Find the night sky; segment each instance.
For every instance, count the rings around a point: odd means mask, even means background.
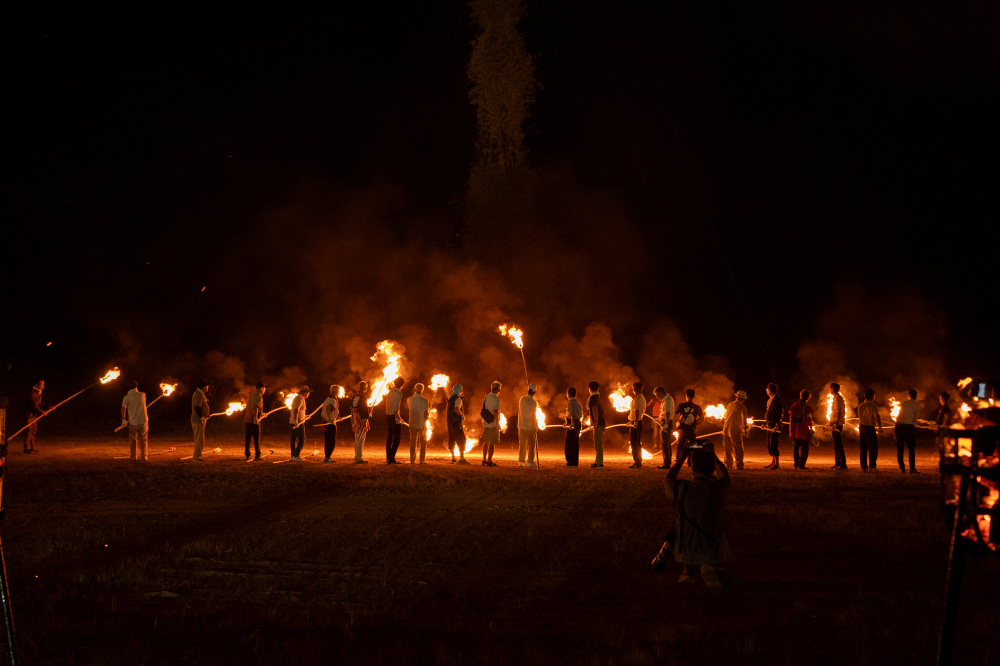
[[[4,392],[20,393],[38,376],[66,378],[52,393],[65,396],[113,363],[153,384],[168,373],[186,382],[203,373],[238,387],[264,376],[273,383],[354,381],[378,339],[392,338],[405,343],[413,376],[438,368],[477,386],[496,376],[515,383],[521,361],[491,329],[506,319],[525,327],[527,361],[554,393],[589,377],[590,368],[569,369],[567,358],[592,359],[603,381],[635,374],[675,392],[716,372],[755,394],[771,379],[796,392],[844,373],[862,384],[941,391],[966,374],[998,377],[996,299],[1000,133],[1000,9],[994,1],[958,7],[927,3],[771,3],[738,9],[709,3],[545,2],[531,2],[521,26],[541,85],[527,125],[528,166],[523,199],[476,219],[462,205],[477,132],[466,70],[475,29],[464,3],[400,3],[298,13],[282,10],[179,14],[37,13],[7,26],[9,192],[5,229]]]

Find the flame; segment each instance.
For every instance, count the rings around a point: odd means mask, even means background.
[[[888,400],[890,405],[890,416],[894,422],[897,419],[900,412],[901,406],[900,402],[896,399],[894,397],[890,396]]]
[[[591,426],[591,417],[587,416],[584,420],[583,422],[584,426],[588,427]]]
[[[725,417],[725,407],[721,404],[707,406],[704,410],[704,413],[707,418],[722,419]]]
[[[753,426],[754,422],[753,418],[749,417],[746,420],[746,426],[749,428]]]
[[[105,376],[100,379],[100,384],[106,384],[111,381],[118,378],[121,374],[120,369],[116,367],[107,372]]]
[[[509,338],[514,345],[523,350],[523,342],[522,338],[523,334],[522,330],[512,325],[504,324],[498,327],[500,334]]]
[[[346,396],[346,392],[343,386],[340,386],[339,389],[338,393],[337,398],[343,398]]]
[[[376,406],[392,387],[392,383],[400,374],[400,368],[401,352],[397,350],[398,343],[391,340],[384,340],[378,343],[376,352],[370,359],[376,361],[380,354],[386,358],[386,364],[382,371],[382,378],[368,383],[373,387],[378,383],[378,388],[374,389],[372,395],[368,400],[368,407]]]
[[[225,415],[231,415],[239,411],[243,411],[245,408],[245,403],[241,402],[230,402],[225,412]]]
[[[958,382],[957,385],[959,389],[963,389],[967,386],[973,381],[973,377],[968,377]]]
[[[161,383],[160,386],[163,395],[168,397],[177,389],[177,383],[173,384]]]
[[[545,416],[540,407],[536,407],[536,418],[538,429],[543,431],[546,429]]]
[[[827,407],[826,418],[829,423],[833,423],[834,419],[834,408],[835,400],[834,396],[831,392],[826,398]]]
[[[284,400],[285,406],[289,409],[291,409],[294,400],[298,394],[293,392],[287,394]]]
[[[631,396],[626,395],[624,388],[620,385],[618,389],[610,394],[609,397],[615,410],[621,413],[626,413],[630,411],[633,400]]]
[[[425,429],[426,433],[426,439],[429,443],[433,434],[433,420],[437,417],[438,411],[436,408],[430,408],[428,412],[429,417],[427,421],[427,424]]]
[[[963,418],[968,415],[971,411],[972,409],[967,403],[963,403],[960,408],[960,410],[963,414]]]
[[[653,458],[653,454],[643,448],[641,451],[641,458],[644,460],[649,460]],[[630,446],[628,449],[628,452],[630,455],[632,450]]]
[[[431,390],[446,389],[450,381],[450,376],[443,374],[437,374],[432,377],[429,387]]]
[[[499,416],[499,429],[501,433],[505,433],[507,430],[508,423],[507,419],[505,415],[501,413]]]

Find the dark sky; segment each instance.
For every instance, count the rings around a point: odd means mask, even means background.
[[[737,9],[712,3],[531,2],[522,27],[542,85],[528,125],[529,162],[537,175],[531,210],[495,248],[484,245],[460,206],[474,150],[477,123],[465,71],[475,30],[463,3],[404,3],[293,13],[282,10],[181,14],[40,13],[7,27],[9,201],[5,228],[4,387],[33,373],[94,374],[110,359],[123,359],[149,374],[173,367],[200,374],[197,360],[214,349],[239,357],[254,376],[298,365],[316,383],[351,366],[328,358],[346,350],[351,329],[372,345],[421,315],[380,300],[385,291],[401,292],[398,303],[431,302],[419,339],[452,349],[463,325],[453,321],[434,330],[458,287],[431,278],[464,274],[481,289],[463,300],[532,324],[547,342],[565,333],[580,338],[589,322],[608,323],[622,364],[642,369],[652,322],[671,321],[701,369],[722,363],[737,384],[811,376],[796,353],[809,340],[832,340],[846,349],[847,369],[867,380],[892,381],[891,373],[856,367],[872,348],[920,338],[911,355],[938,357],[945,371],[996,377],[997,182],[1000,147],[1000,8],[990,1],[957,8],[933,3],[760,3]],[[537,227],[550,244],[550,256],[521,252],[527,231]],[[327,333],[339,336],[333,352],[316,351]],[[440,251],[435,267],[424,270],[419,257]],[[338,308],[379,312],[366,320]]]

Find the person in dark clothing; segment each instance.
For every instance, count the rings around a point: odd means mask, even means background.
[[[842,433],[846,419],[846,403],[840,392],[841,387],[839,383],[834,382],[829,385],[832,401],[829,425],[833,441],[834,455],[834,466],[830,469],[839,470],[848,470],[842,439]]]
[[[779,469],[779,443],[781,420],[783,412],[783,404],[778,392],[778,388],[776,384],[772,382],[767,385],[766,392],[768,396],[765,418],[766,427],[769,432],[768,439],[768,452],[772,458],[771,464],[763,469]]]
[[[576,397],[577,391],[572,387],[567,390],[568,406],[566,420],[566,424],[567,428],[564,449],[567,466],[574,467],[578,466],[579,458],[579,437],[582,426],[582,407]]]
[[[675,416],[677,423],[678,438],[677,447],[678,458],[687,458],[686,453],[688,446],[696,441],[696,429],[704,421],[704,414],[702,408],[694,403],[695,391],[689,388],[685,391],[686,401],[679,404],[676,409]]]
[[[447,412],[447,422],[449,441],[449,448],[452,458],[451,462],[466,465],[470,464],[464,457],[466,442],[466,438],[463,425],[464,417],[462,406],[463,387],[459,384],[455,384],[448,401]],[[455,456],[457,448],[458,454],[458,460]]]
[[[386,456],[387,464],[399,464],[395,458],[401,439],[402,418],[400,413],[402,401],[401,387],[406,383],[402,377],[397,377],[393,383],[393,388],[387,393],[385,404],[387,429]]]
[[[603,468],[603,435],[606,427],[606,423],[602,405],[601,405],[599,392],[600,386],[597,381],[591,381],[588,386],[590,391],[590,396],[588,400],[588,413],[590,418],[594,433],[596,456],[595,461],[591,466],[595,468]]]

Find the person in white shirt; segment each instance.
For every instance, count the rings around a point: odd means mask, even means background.
[[[324,422],[323,428],[324,432],[324,463],[332,463],[332,454],[335,448],[337,433],[337,427],[336,423],[339,417],[339,398],[340,394],[343,389],[338,385],[331,385],[329,391],[329,396],[323,404],[321,410],[321,417]]]
[[[536,467],[534,459],[537,442],[537,418],[536,411],[538,407],[535,397],[536,386],[532,383],[528,388],[528,393],[520,398],[518,413],[519,459],[519,466]]]
[[[642,392],[643,388],[643,384],[638,381],[633,383],[634,396],[629,413],[629,422],[630,444],[633,460],[633,464],[628,467],[631,469],[642,467],[642,457],[641,436],[643,428],[643,416],[646,406],[646,401]]]
[[[414,387],[414,393],[408,400],[409,413],[410,459],[411,465],[415,462],[417,455],[417,446],[419,442],[419,464],[425,464],[426,446],[427,439],[426,434],[427,421],[429,414],[428,410],[429,406],[428,400],[422,396],[425,384],[417,383]]]
[[[300,454],[305,444],[305,421],[307,420],[306,401],[312,390],[307,386],[302,386],[297,394],[293,399],[290,409],[290,414],[289,421],[292,426],[290,445],[292,461],[301,461]]]
[[[130,460],[148,461],[148,417],[146,405],[146,393],[139,391],[139,382],[135,381],[132,388],[123,398],[121,409],[123,423],[127,421],[129,434]]]
[[[726,406],[723,427],[723,443],[725,454],[725,464],[727,469],[732,470],[735,462],[736,469],[742,470],[744,466],[744,437],[747,433],[747,410],[745,404],[748,396],[744,390],[738,390],[735,395],[735,399]]]
[[[897,458],[901,473],[906,473],[904,461],[904,445],[908,450],[909,465],[911,474],[918,473],[915,467],[915,451],[916,427],[919,411],[919,404],[916,400],[917,392],[914,388],[908,391],[909,399],[902,402],[900,406],[900,411],[894,427],[897,445]]]
[[[840,392],[841,388],[839,383],[833,382],[829,386],[833,399],[832,412],[829,424],[833,441],[834,455],[834,461],[833,470],[847,470],[846,456],[842,440],[842,433],[846,420],[846,403]]]
[[[368,382],[360,381],[351,402],[351,423],[355,438],[355,464],[364,464],[368,462],[362,458],[363,448],[367,433],[370,428],[369,423],[371,412],[367,402]]]
[[[193,432],[194,450],[192,462],[202,461],[202,453],[205,443],[205,430],[210,411],[209,404],[206,393],[211,383],[206,379],[200,379],[195,392],[192,396],[192,404],[191,423]]]
[[[663,463],[659,469],[669,469],[672,455],[672,437],[675,408],[673,399],[663,387],[655,387],[654,392],[654,399],[658,401],[655,410],[651,409],[651,414],[654,418],[653,425],[653,435],[654,447],[660,444]]]
[[[402,419],[400,413],[400,408],[402,401],[402,394],[400,389],[406,381],[398,376],[393,383],[393,388],[387,393],[385,406],[387,429],[386,456],[387,464],[399,464],[395,457],[400,443]]]
[[[484,417],[483,434],[483,458],[482,465],[492,467],[497,465],[493,461],[495,447],[499,442],[499,432],[500,404],[499,393],[501,389],[501,383],[496,381],[491,384],[491,391],[484,400],[483,411],[492,415],[492,420],[488,422]]]

